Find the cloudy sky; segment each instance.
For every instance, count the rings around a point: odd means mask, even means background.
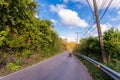
[[[51,20],[54,23],[55,29],[59,35],[59,36],[63,38],[67,38],[69,42],[70,41],[76,41],[76,32],[79,32],[79,39],[83,38],[84,37],[93,36],[97,36],[97,31],[95,23],[94,11],[93,4],[93,0],[88,0],[88,3],[87,0],[37,0],[37,1],[40,5],[38,11],[40,12],[36,15],[40,18],[43,19],[47,19]],[[105,30],[107,30],[112,27],[113,27],[120,30],[120,0],[97,0],[98,9],[100,17],[101,26],[102,30],[102,34]]]

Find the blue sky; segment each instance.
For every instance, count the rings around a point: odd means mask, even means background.
[[[79,39],[83,38],[84,37],[93,36],[97,36],[97,30],[95,26],[95,21],[93,11],[93,0],[88,0],[90,4],[91,8],[89,6],[87,2],[87,0],[38,0],[36,1],[40,4],[39,9],[39,14],[37,14],[38,17],[42,19],[47,19],[51,20],[54,24],[56,32],[58,33],[60,37],[69,39],[67,40],[70,41],[76,41],[76,32],[79,32]],[[101,17],[107,7],[107,6],[111,1],[111,4],[107,11],[102,19],[100,19],[101,23],[102,33],[106,30],[107,30],[112,27],[113,27],[120,30],[120,4],[119,6],[120,0],[97,0],[97,3],[100,17]]]

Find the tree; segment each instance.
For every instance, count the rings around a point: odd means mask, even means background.
[[[108,54],[108,58],[110,62],[111,61],[111,57],[114,58],[119,59],[120,55],[120,32],[119,31],[114,29],[115,28],[112,28],[108,30],[109,31],[104,32],[104,39],[105,43],[104,41],[105,47],[105,49]]]
[[[64,44],[64,41],[60,38],[59,37],[57,33],[55,32],[53,24],[50,20],[42,20],[38,18],[35,17],[37,9],[38,4],[33,0],[0,0],[0,61],[5,61],[8,65],[9,63],[10,62],[15,63],[20,62],[21,64],[22,60],[30,59],[29,58],[33,55],[39,55],[35,57],[37,57],[47,55],[47,57],[62,50],[65,50],[66,46],[62,45]]]
[[[100,60],[101,58],[100,50],[99,46],[99,42],[97,37],[90,37],[88,38],[83,38],[80,42],[79,47],[78,45],[78,49],[75,49],[81,54],[83,54],[93,58],[97,60]]]

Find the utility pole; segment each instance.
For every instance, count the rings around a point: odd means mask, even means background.
[[[77,46],[79,42],[77,41],[79,41],[78,36],[80,33],[81,32],[76,32],[77,36],[76,42]]]
[[[96,0],[93,0],[94,10],[94,12],[95,14],[97,27],[99,40],[101,52],[103,60],[103,62],[107,62],[107,57],[105,52],[104,47],[102,36],[100,24],[100,22],[99,18],[97,5]]]

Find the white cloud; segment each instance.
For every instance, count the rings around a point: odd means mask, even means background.
[[[62,20],[64,24],[66,24],[72,27],[73,26],[82,27],[86,27],[88,25],[84,20],[80,19],[81,18],[77,16],[79,15],[74,11],[67,9],[63,9],[58,12],[60,13],[58,13]]]
[[[59,12],[60,10],[65,8],[66,6],[65,5],[61,5],[57,4],[56,6],[52,5],[50,5],[50,11],[55,12]]]
[[[106,24],[101,24],[101,29],[103,34],[106,30],[109,30],[112,26],[112,25],[108,23]]]
[[[76,39],[75,38],[77,37],[72,34],[68,34],[70,35],[66,35],[66,37],[64,36],[59,36],[63,39],[67,39],[68,42],[72,42],[70,41],[76,42]]]
[[[74,11],[69,9],[65,9],[65,6],[63,5],[58,5],[56,6],[52,5],[51,4],[50,9],[52,12],[56,12],[60,18],[62,22],[66,25],[70,26],[71,27],[86,27],[88,25],[87,22],[79,17],[77,12]]]
[[[105,24],[100,24],[101,28],[102,35],[106,30],[108,30],[113,26],[111,24],[107,23]],[[91,32],[90,30],[89,33],[89,34],[93,36],[98,36],[98,34],[96,24],[94,24],[93,27],[95,30]]]
[[[53,19],[50,20],[55,24],[57,21]]]
[[[118,25],[117,28],[120,32],[120,25]]]
[[[39,17],[36,13],[35,16],[36,18],[40,18]]]

